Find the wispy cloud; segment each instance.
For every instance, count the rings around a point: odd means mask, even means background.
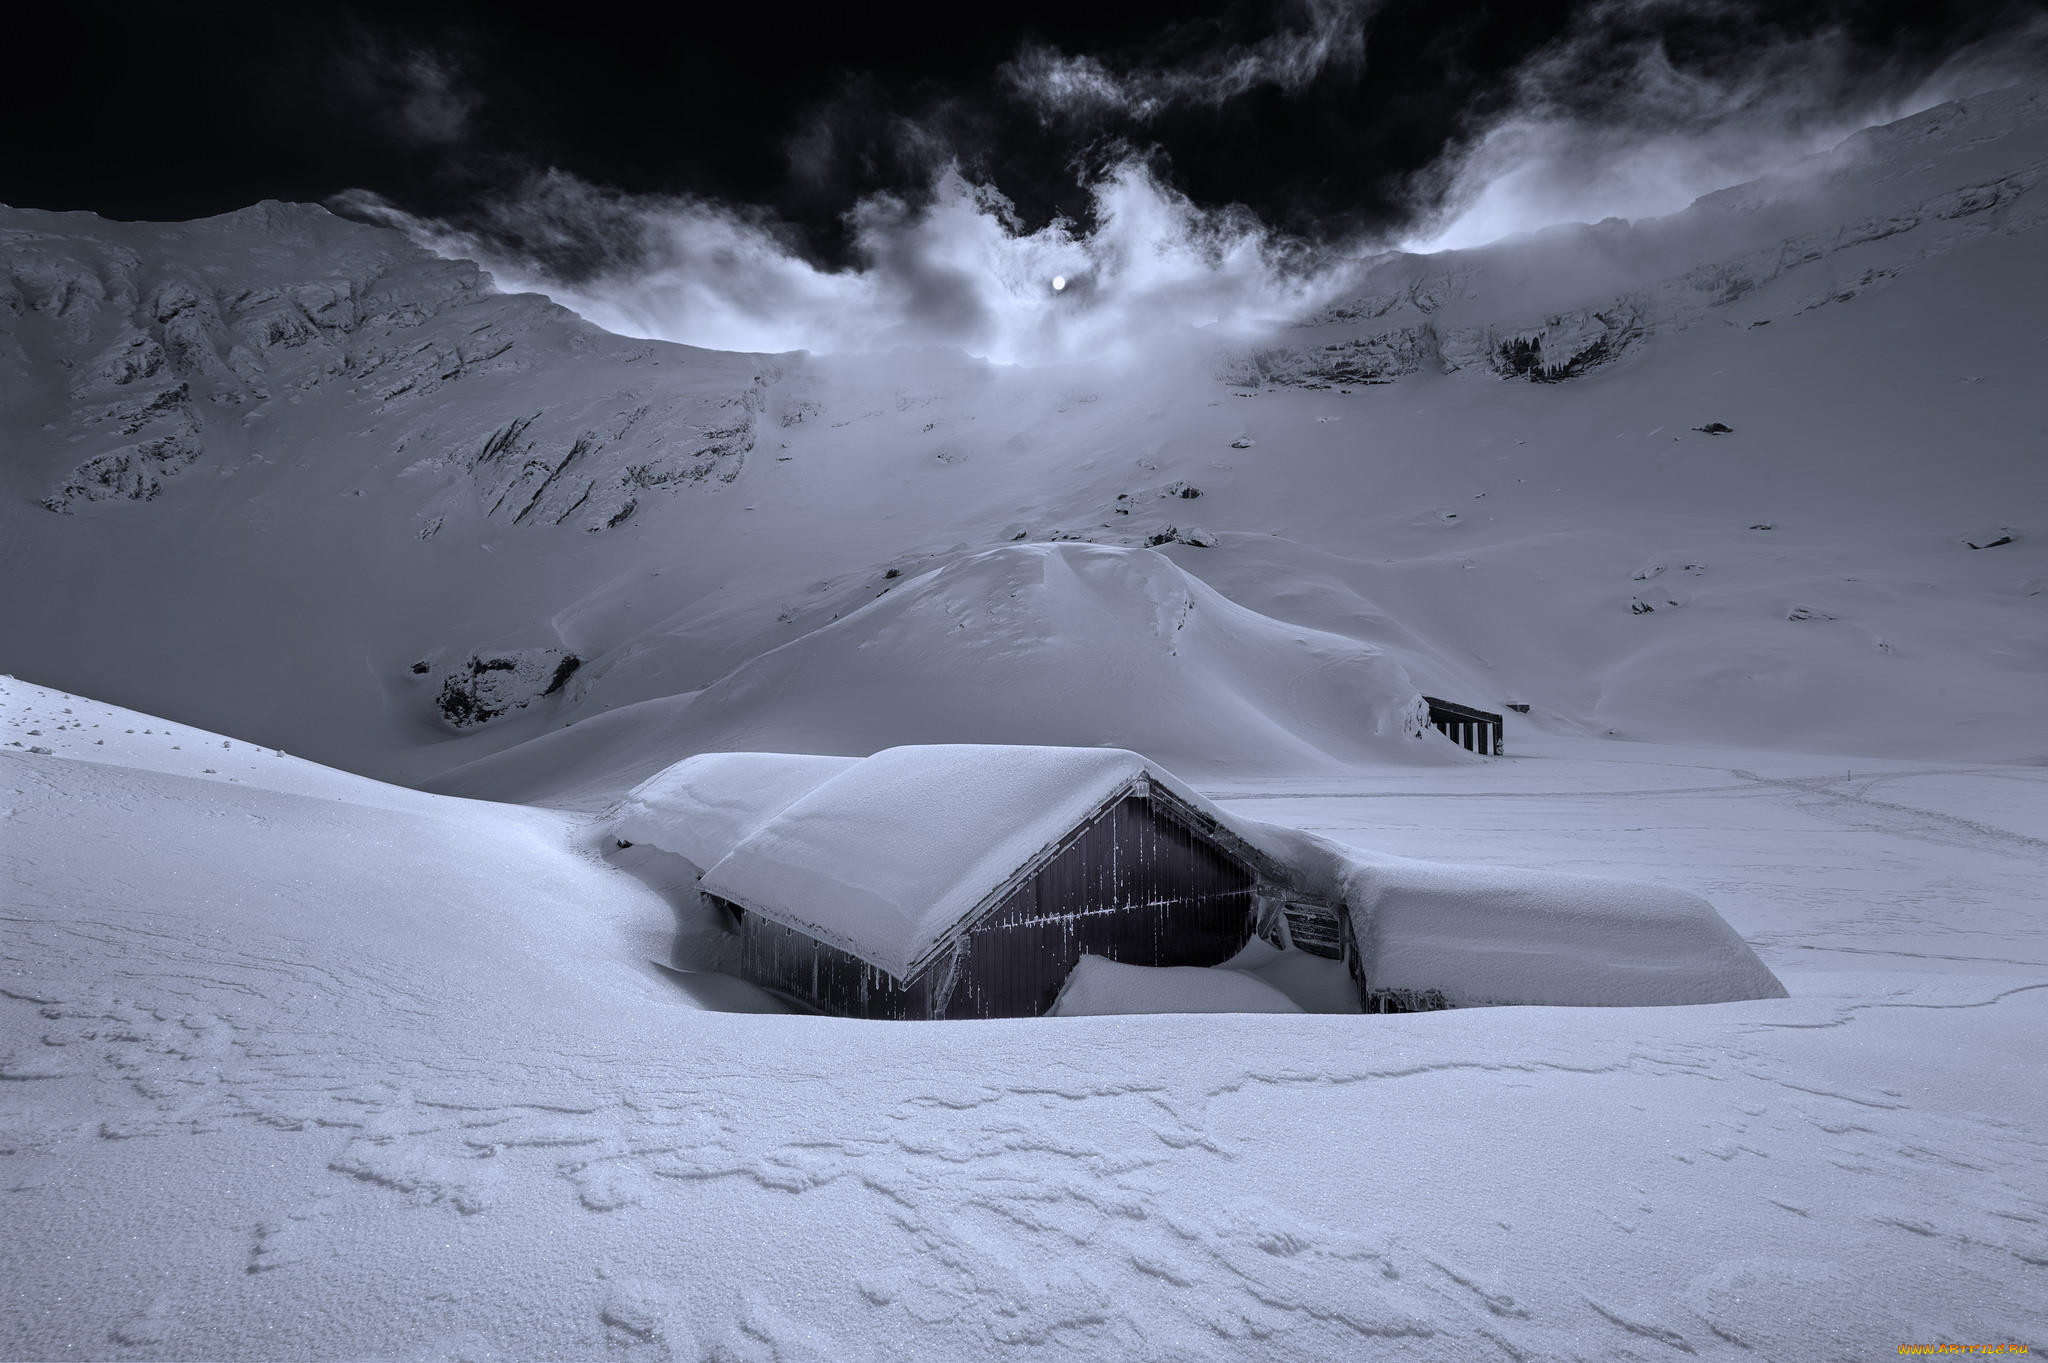
[[[852,197],[829,265],[816,249],[817,225],[705,196],[622,194],[557,170],[536,173],[471,207],[458,225],[411,216],[369,194],[344,195],[343,210],[401,227],[437,252],[479,260],[507,290],[543,292],[611,331],[725,350],[849,353],[943,344],[1000,362],[1037,363],[1141,355],[1171,337],[1254,338],[1333,301],[1388,241],[1337,235],[1313,242],[1277,231],[1246,207],[1199,205],[1171,184],[1162,150],[1120,151],[1089,109],[1141,122],[1182,106],[1218,107],[1256,87],[1303,88],[1342,63],[1362,62],[1367,5],[1316,0],[1264,39],[1192,53],[1172,64],[1125,66],[1033,48],[1002,69],[1066,142],[1085,138],[1094,168],[1077,171],[1074,215],[1028,221],[959,147],[957,110],[903,117],[876,100],[852,101],[868,123],[810,135],[791,150],[794,169],[821,192],[879,179],[894,188]],[[1556,223],[1657,215],[1830,146],[1860,128],[2042,71],[2048,24],[2038,20],[1964,47],[1938,69],[1858,50],[1838,26],[1752,37],[1741,30],[1753,0],[1593,0],[1568,30],[1514,67],[1506,96],[1415,181],[1408,249],[1465,248]],[[449,65],[409,52],[374,65],[391,105],[423,139],[457,139],[475,109]],[[1673,45],[1703,19],[1721,30]]]
[[[400,46],[364,31],[355,32],[333,68],[350,100],[390,133],[417,145],[444,146],[460,142],[470,133],[471,121],[481,105],[481,97],[465,79],[458,63],[446,53],[425,46]]]
[[[1797,39],[1758,34],[1734,61],[1683,67],[1672,58],[1663,21],[1674,13],[1741,20],[1740,6],[1708,0],[1603,0],[1585,10],[1567,34],[1520,65],[1507,111],[1488,121],[1416,180],[1418,219],[1404,243],[1411,251],[1465,248],[1558,223],[1658,216],[1678,211],[1703,194],[1746,181],[1833,146],[1859,129],[1901,118],[1937,103],[2042,74],[2045,25],[2041,20],[1965,47],[1930,75],[1856,51],[1844,29],[1834,26]]]
[[[1263,86],[1293,92],[1319,79],[1332,67],[1361,65],[1364,56],[1366,20],[1371,6],[1362,0],[1303,0],[1289,17],[1293,22],[1256,41],[1208,50],[1175,65],[1130,64],[1119,68],[1092,55],[1071,55],[1044,45],[1030,45],[1000,69],[1000,77],[1046,121],[1085,119],[1112,113],[1143,123],[1179,105],[1217,106]]]
[[[1197,333],[1233,337],[1255,335],[1329,298],[1340,287],[1349,263],[1280,239],[1243,210],[1202,210],[1160,183],[1136,160],[1122,163],[1090,185],[1093,225],[1084,231],[1064,218],[1025,232],[1001,194],[948,168],[917,202],[882,194],[862,200],[850,215],[857,264],[847,270],[824,270],[802,257],[789,230],[760,214],[701,200],[631,196],[601,190],[556,171],[536,178],[495,206],[481,230],[462,230],[409,216],[369,195],[344,196],[339,208],[404,229],[436,252],[479,260],[506,291],[542,291],[607,330],[724,350],[870,352],[902,346],[947,345],[999,362],[1036,363],[1131,354],[1163,338]]]

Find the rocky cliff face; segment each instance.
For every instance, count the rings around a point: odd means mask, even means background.
[[[40,474],[42,506],[65,515],[108,500],[154,501],[202,461],[231,476],[240,461],[276,458],[306,447],[305,431],[353,427],[372,451],[404,452],[448,491],[467,487],[485,516],[521,526],[561,526],[600,533],[626,521],[645,497],[733,479],[751,448],[772,371],[751,357],[719,355],[605,335],[537,296],[500,296],[473,263],[431,258],[396,233],[338,220],[315,206],[269,205],[169,228],[110,223],[83,214],[12,213],[0,228],[0,366],[10,371],[5,407],[22,407],[40,439],[10,457],[14,472]],[[425,497],[418,533],[434,535],[446,510]],[[647,383],[619,383],[641,365]]]

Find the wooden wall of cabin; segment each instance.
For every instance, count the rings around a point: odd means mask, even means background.
[[[887,1020],[930,1017],[932,1009],[926,997],[929,986],[924,976],[905,982],[869,962],[787,926],[716,900],[739,920],[741,975],[752,983],[787,994],[829,1015]]]
[[[1150,799],[1132,795],[1101,813],[1035,874],[969,931],[957,964],[942,957],[929,972],[936,984],[950,973],[955,983],[942,1014],[950,1018],[1036,1016],[1045,1013],[1083,953],[1143,966],[1214,965],[1230,958],[1246,944],[1253,928],[1254,876],[1203,836],[1168,815]]]

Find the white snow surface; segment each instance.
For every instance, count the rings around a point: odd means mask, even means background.
[[[1863,1358],[1917,1342],[2040,1341],[2048,1332],[2039,1279],[2048,1251],[2048,1097],[2035,1080],[2048,1022],[2048,783],[2040,767],[1807,756],[1536,737],[1505,761],[1210,788],[1224,809],[1391,855],[1537,864],[1708,892],[1791,988],[1791,997],[1690,1008],[1494,1008],[1399,1016],[1150,1015],[913,1026],[707,1012],[647,961],[673,927],[670,904],[593,853],[602,828],[569,815],[402,791],[143,714],[12,681],[0,682],[0,855],[8,888],[0,955],[0,1357],[324,1358],[1032,1359],[1056,1349],[1118,1360],[1400,1358]]]
[[[1343,888],[1358,957],[1370,990],[1438,995],[1451,1006],[1502,1004],[1604,1006],[1695,1004],[1785,996],[1782,985],[1705,899],[1681,890],[1607,878],[1508,868],[1438,864],[1353,854]]]
[[[680,706],[660,701],[557,732],[437,778],[432,787],[450,793],[569,802],[598,795],[692,751],[757,745],[795,752],[866,754],[881,746],[966,742],[1134,748],[1181,770],[1245,769],[1340,770],[1358,762],[1448,762],[1459,758],[1426,724],[1426,710],[1413,681],[1386,651],[1342,635],[1270,618],[1235,604],[1155,549],[1057,542],[1010,545],[977,552],[896,585],[858,610],[743,664]]]
[[[1254,347],[1164,343],[1131,366],[999,367],[936,351],[842,358],[725,355],[611,336],[384,231],[283,204],[170,226],[0,208],[0,665],[44,684],[0,683],[0,1357],[820,1359],[1869,1358],[1910,1344],[2048,1341],[2048,1095],[2038,1077],[2048,1033],[2048,464],[2039,391],[2048,301],[2048,98],[2020,88],[1942,106],[1676,214],[1374,264],[1353,296]],[[682,872],[576,814],[430,795],[384,781],[603,809],[676,760],[716,748],[865,754],[922,740],[1112,744],[1164,763],[1338,882],[1349,854],[1624,878],[1709,899],[1790,995],[1695,1007],[1491,1008],[1361,1018],[1294,955],[1257,969],[1309,1014],[1094,1017],[916,1027],[704,1011],[669,963],[699,923]],[[1511,713],[1501,761],[1372,730],[1417,690]],[[448,680],[497,659],[482,722],[450,727]],[[1013,668],[1065,683],[1044,696],[1005,681]]]
[[[787,806],[855,763],[853,758],[781,753],[705,753],[674,764],[634,788],[609,814],[614,838],[661,849],[682,857],[701,871],[714,865]]]
[[[896,746],[851,764],[784,807],[704,873],[702,888],[906,977],[921,959],[1006,881],[1139,777],[1148,778],[1202,812],[1222,818],[1209,802],[1141,755],[1121,750],[992,745]]]
[[[1068,1017],[1171,1013],[1301,1013],[1303,1008],[1282,991],[1247,971],[1210,967],[1148,967],[1125,964],[1085,953],[1061,988],[1050,1015]]]

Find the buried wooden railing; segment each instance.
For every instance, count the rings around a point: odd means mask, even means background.
[[[1402,1013],[1440,1010],[1450,1006],[1442,991],[1428,988],[1392,989],[1375,988],[1368,978],[1353,933],[1348,907],[1290,899],[1278,903],[1279,912],[1262,916],[1258,933],[1275,945],[1342,962],[1357,992],[1362,1013]]]
[[[1428,707],[1430,724],[1460,746],[1479,754],[1493,756],[1502,756],[1503,720],[1502,715],[1424,695]]]

